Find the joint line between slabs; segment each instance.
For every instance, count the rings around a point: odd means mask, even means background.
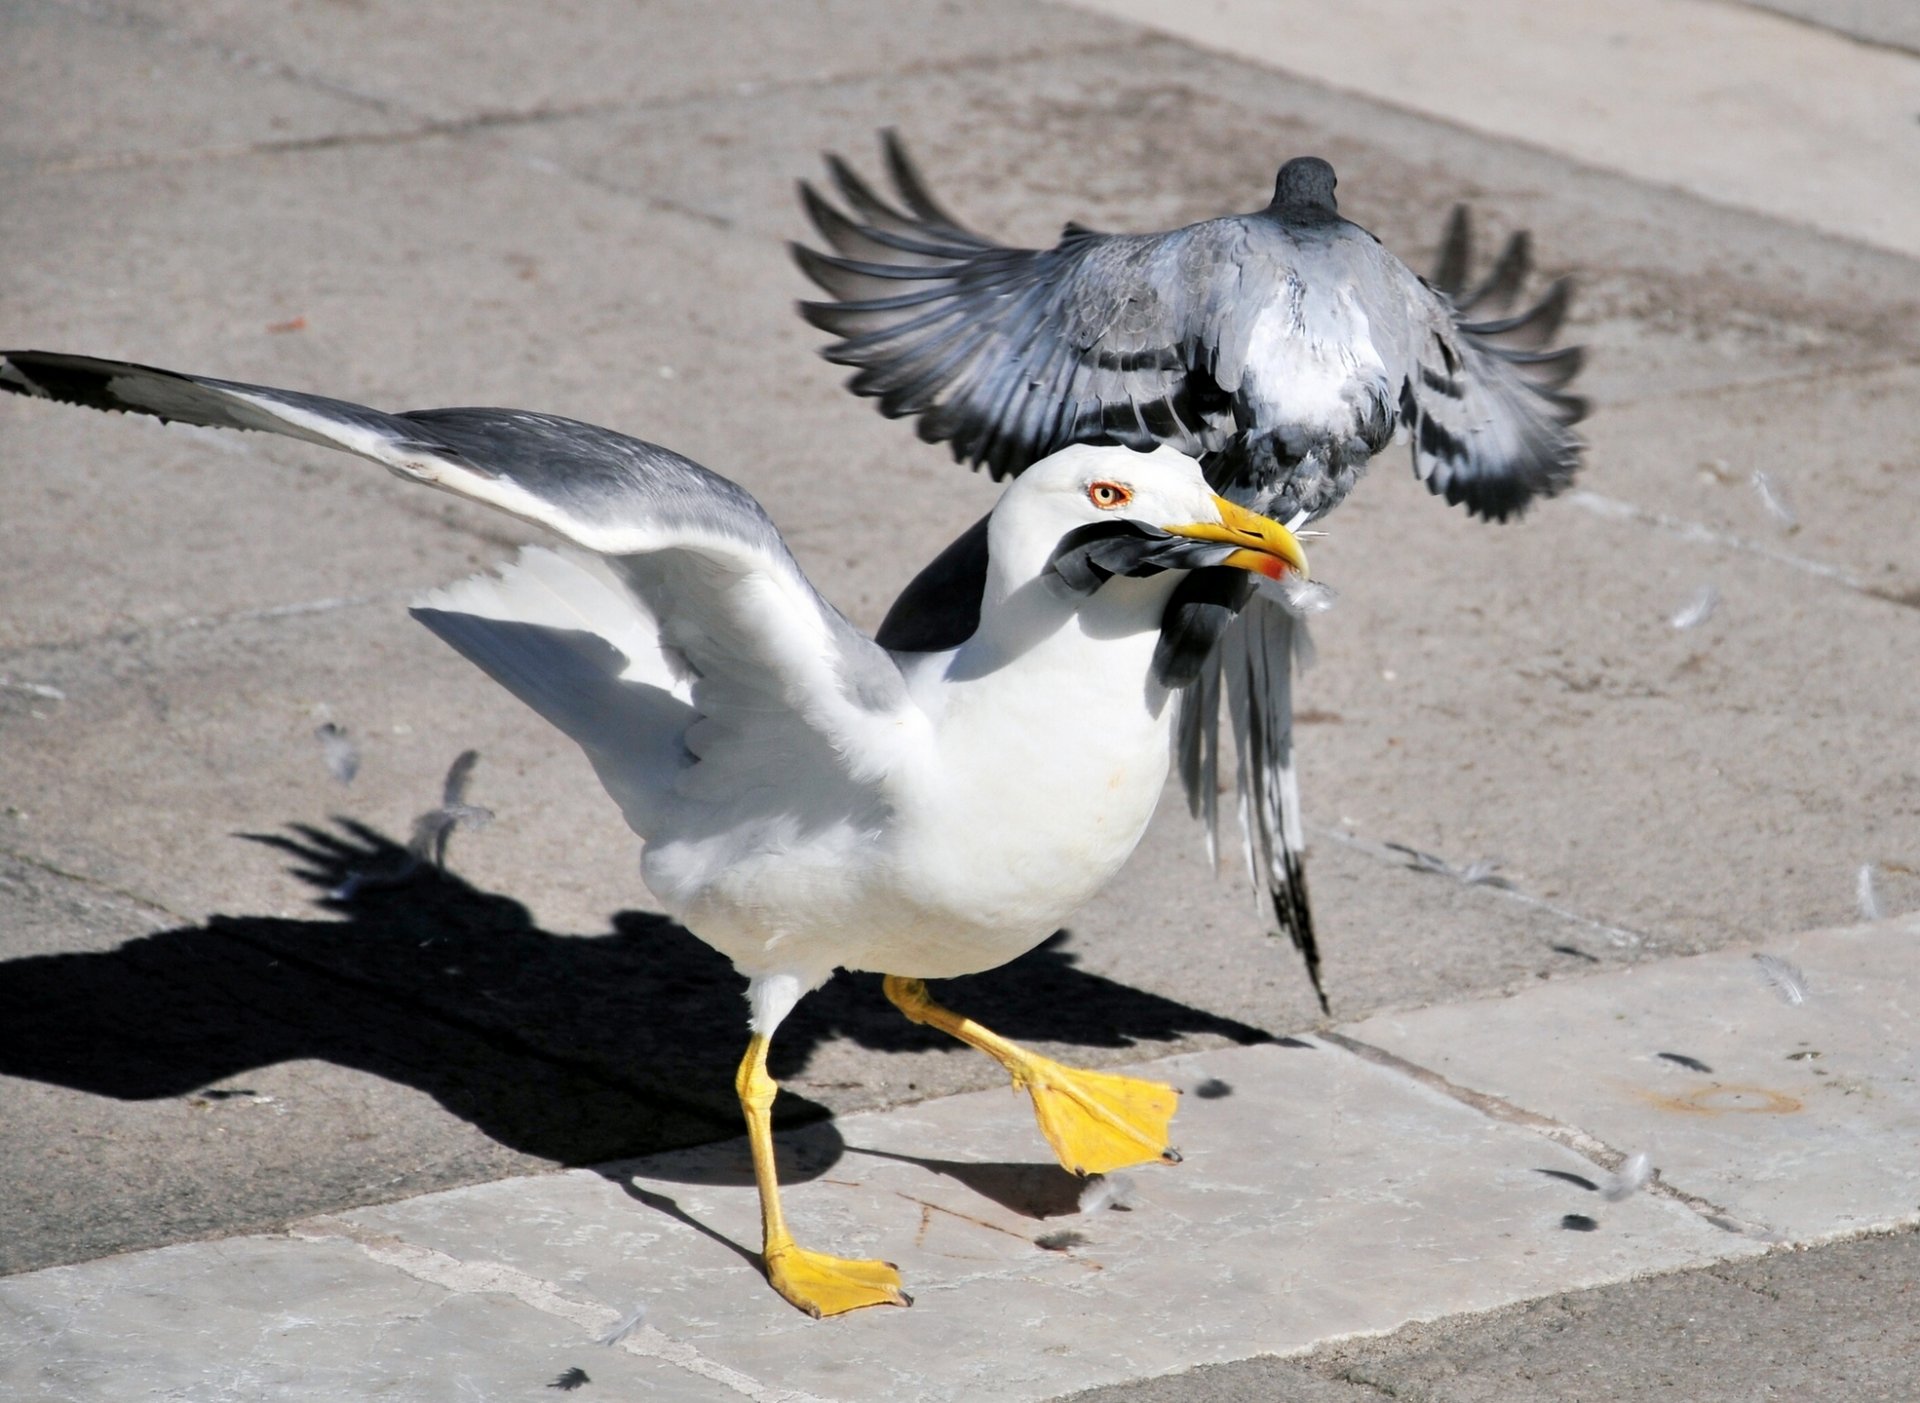
[[[1578,1154],[1609,1174],[1617,1171],[1629,1156],[1587,1131],[1517,1105],[1496,1095],[1459,1084],[1442,1074],[1378,1046],[1329,1029],[1317,1029],[1314,1036],[1379,1067],[1407,1078],[1489,1118],[1528,1131]],[[1744,1220],[1712,1201],[1672,1185],[1662,1175],[1647,1185],[1643,1191],[1676,1202],[1719,1230],[1773,1244],[1785,1241],[1782,1235],[1764,1225]]]
[[[1562,920],[1605,936],[1609,943],[1618,947],[1652,948],[1659,944],[1657,938],[1646,932],[1596,919],[1510,886],[1480,884],[1480,888],[1489,894],[1546,912]],[[1385,846],[1333,828],[1314,828],[1313,833],[1401,870],[1411,870],[1403,855]]]
[[[1564,495],[1564,501],[1593,515],[1612,520],[1628,520],[1660,529],[1691,544],[1712,546],[1753,555],[1777,564],[1832,582],[1869,597],[1886,599],[1868,586],[1864,580],[1838,566],[1771,547],[1763,542],[1585,489],[1577,489]]]
[[[613,1308],[569,1295],[554,1283],[498,1262],[466,1260],[334,1217],[324,1216],[291,1225],[285,1233],[293,1241],[314,1243],[348,1241],[371,1260],[456,1295],[506,1295],[535,1310],[573,1324],[597,1337],[621,1322],[621,1313]],[[667,1336],[653,1326],[642,1324],[616,1343],[627,1352],[670,1364],[719,1384],[757,1403],[831,1403],[801,1390],[770,1386],[709,1358],[690,1345]]]

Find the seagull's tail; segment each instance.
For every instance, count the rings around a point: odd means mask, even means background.
[[[1292,746],[1291,677],[1295,654],[1307,652],[1306,625],[1277,601],[1257,592],[1227,629],[1221,643],[1181,697],[1177,737],[1179,768],[1192,813],[1204,825],[1210,857],[1217,856],[1219,713],[1224,693],[1235,738],[1239,814],[1250,879],[1267,893],[1279,930],[1288,936],[1304,962],[1322,1011],[1329,1012],[1304,871],[1305,842]]]
[[[646,838],[676,775],[689,761],[682,736],[698,716],[660,643],[657,623],[606,562],[588,553],[529,547],[496,574],[476,576],[423,596],[412,609],[413,616],[581,746],[633,829]]]

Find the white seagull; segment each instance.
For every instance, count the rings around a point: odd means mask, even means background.
[[[923,980],[991,969],[1036,946],[1116,873],[1146,828],[1168,769],[1173,694],[1153,666],[1165,609],[1178,583],[1196,568],[1236,568],[1272,579],[1306,572],[1301,548],[1286,528],[1213,495],[1194,461],[1170,449],[1073,446],[1026,470],[993,510],[978,625],[962,643],[936,652],[890,652],[860,633],[812,587],[760,505],[739,486],[668,450],[592,425],[520,410],[440,409],[392,414],[337,400],[74,355],[9,351],[0,358],[0,390],[202,425],[275,432],[364,456],[402,477],[485,503],[554,531],[568,546],[525,548],[514,563],[425,596],[414,616],[578,743],[644,845],[640,875],[665,910],[747,976],[752,1032],[737,1078],[761,1198],[766,1275],[784,1298],[816,1316],[908,1300],[890,1263],[840,1259],[798,1247],[781,1215],[770,1126],[769,1038],[800,997],[842,968],[882,972],[886,994],[909,1018],[943,1030],[996,1058],[1032,1097],[1040,1128],[1067,1169],[1092,1175],[1163,1157],[1177,1093],[1164,1085],[1063,1066],[1022,1049],[931,1000]]]
[[[1550,346],[1568,306],[1570,285],[1560,280],[1531,308],[1513,305],[1531,264],[1527,235],[1511,238],[1484,283],[1466,289],[1471,244],[1464,208],[1456,208],[1433,279],[1420,279],[1373,235],[1337,214],[1334,168],[1313,156],[1284,163],[1267,207],[1154,234],[1105,234],[1071,223],[1052,249],[1008,248],[965,227],[933,198],[894,132],[882,144],[898,205],[880,196],[837,156],[826,161],[849,216],[802,183],[803,207],[834,255],[794,245],[801,269],[834,300],[801,303],[802,316],[837,339],[822,354],[855,370],[848,387],[999,479],[1076,442],[1168,443],[1203,460],[1210,483],[1239,504],[1297,526],[1336,507],[1397,432],[1411,436],[1414,471],[1433,493],[1488,519],[1504,520],[1571,481],[1582,448],[1573,430],[1586,405],[1563,389],[1581,367],[1581,350]],[[1291,664],[1306,635],[1287,599],[1228,572],[1197,571],[1179,587],[1163,636],[1162,676],[1189,686],[1178,723],[1182,781],[1212,848],[1217,822],[1218,717],[1224,692],[1236,740],[1241,817],[1249,869],[1266,886],[1277,924],[1293,938],[1326,1010],[1303,864],[1304,840],[1291,739]],[[913,583],[876,635],[888,645],[934,646],[967,626],[980,575],[978,529],[963,536]]]

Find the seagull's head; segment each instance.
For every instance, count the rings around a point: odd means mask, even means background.
[[[996,554],[1004,535],[1047,541],[1045,574],[1059,579],[1071,593],[1088,594],[1114,575],[1137,577],[1218,566],[1243,569],[1275,580],[1290,571],[1305,579],[1308,567],[1300,544],[1286,526],[1245,509],[1211,492],[1196,462],[1165,445],[1147,454],[1116,446],[1075,445],[1029,467],[1008,490],[996,510],[992,529]]]

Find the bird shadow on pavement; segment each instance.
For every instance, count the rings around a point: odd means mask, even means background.
[[[363,881],[349,898],[337,895],[351,874],[392,873],[405,866],[405,848],[368,826],[338,818],[333,829],[294,824],[286,833],[245,836],[292,858],[328,917],[223,916],[131,940],[110,951],[29,956],[0,963],[0,1073],[130,1101],[185,1096],[262,1067],[295,1059],[321,1059],[419,1089],[502,1145],[564,1165],[593,1165],[736,1137],[742,1129],[732,1079],[747,1036],[743,982],[726,960],[662,915],[622,911],[603,935],[542,931],[520,903],[426,864],[402,881]],[[1009,1037],[1108,1047],[1200,1034],[1254,1044],[1271,1038],[1262,1030],[1082,971],[1061,934],[999,971],[941,984],[956,1003]],[[877,975],[841,975],[802,1002],[773,1043],[774,1076],[794,1077],[823,1042],[844,1037],[874,1051],[937,1049],[975,1055],[938,1033],[909,1022],[881,996]],[[846,1150],[829,1122],[782,1140],[782,1175],[811,1178]],[[1050,1201],[1059,1188],[1036,1187],[1031,1166],[969,1167],[988,1196]],[[688,1158],[689,1177],[704,1182],[752,1182],[743,1144]],[[776,1124],[786,1128],[827,1120],[827,1107],[787,1093],[776,1104]]]

